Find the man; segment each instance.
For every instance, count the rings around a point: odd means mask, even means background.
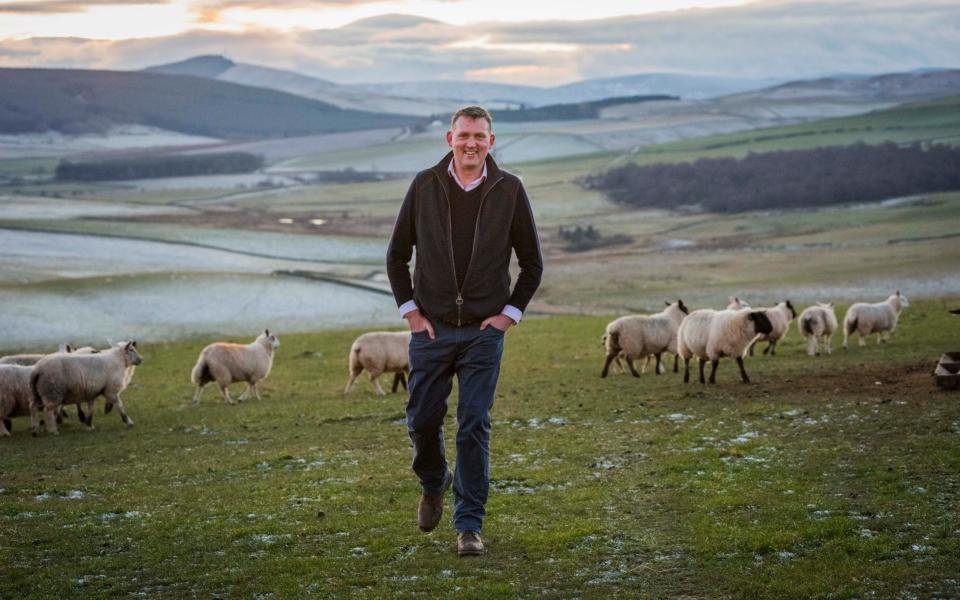
[[[452,150],[435,166],[416,175],[401,207],[387,253],[387,270],[396,302],[412,333],[410,348],[409,402],[406,408],[408,431],[413,444],[413,467],[422,487],[417,523],[422,531],[433,531],[443,514],[443,496],[452,483],[454,494],[454,522],[459,556],[482,554],[484,549],[480,536],[489,486],[489,444],[492,407],[506,330],[518,322],[541,280],[542,258],[530,203],[519,178],[500,169],[488,153],[494,144],[491,115],[481,107],[469,106],[455,112],[446,139]],[[443,424],[454,373],[458,380],[456,469],[452,474],[448,469],[444,447]],[[517,255],[521,273],[511,294],[509,266],[512,251]],[[408,266],[415,246],[416,260],[412,283]]]

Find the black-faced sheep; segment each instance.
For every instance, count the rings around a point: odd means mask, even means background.
[[[786,336],[789,329],[789,325],[796,316],[796,311],[789,299],[773,307],[757,309],[765,311],[770,321],[773,328],[771,332],[760,336],[753,341],[749,348],[749,353],[752,357],[754,353],[754,348],[760,341],[766,341],[769,343],[762,353],[767,354],[775,355],[777,343]]]
[[[349,378],[344,391],[345,395],[350,392],[357,377],[366,369],[378,395],[386,395],[379,382],[379,377],[384,373],[394,373],[395,377],[392,391],[397,392],[398,382],[407,387],[403,377],[409,370],[409,346],[412,335],[408,330],[404,332],[369,332],[361,335],[353,342],[348,359],[349,367]]]
[[[888,341],[890,335],[896,328],[900,312],[910,304],[907,298],[899,290],[883,302],[870,304],[866,303],[856,303],[850,306],[844,318],[844,333],[843,348],[848,348],[848,336],[856,331],[859,335],[859,346],[866,346],[865,336],[876,333],[878,344]]]
[[[109,406],[116,405],[125,424],[132,426],[134,421],[127,416],[120,394],[129,382],[127,378],[128,367],[141,364],[142,359],[137,350],[136,341],[122,342],[107,350],[96,354],[55,354],[45,357],[34,366],[30,382],[34,397],[31,406],[31,427],[35,436],[39,433],[39,410],[43,409],[48,432],[57,434],[55,414],[64,405],[86,402],[88,411],[85,420],[88,431],[93,429],[93,403],[96,398],[103,394]]]
[[[215,381],[226,404],[235,404],[228,391],[228,385],[237,382],[245,382],[249,385],[237,400],[243,401],[248,398],[251,390],[260,401],[257,383],[267,377],[272,367],[274,350],[280,346],[277,336],[266,330],[251,343],[246,345],[219,342],[208,345],[201,352],[191,374],[191,380],[196,386],[193,402],[199,403],[205,384]]]
[[[704,373],[705,361],[710,360],[712,364],[709,382],[714,383],[719,360],[722,356],[734,356],[740,369],[742,382],[746,383],[750,381],[743,364],[743,354],[757,335],[771,333],[772,326],[764,311],[747,309],[718,311],[710,309],[702,309],[693,312],[683,320],[679,328],[677,347],[680,355],[685,361],[684,383],[688,383],[690,363],[694,356],[699,359],[700,382],[705,384]]]
[[[797,322],[797,327],[800,332],[807,340],[807,352],[809,356],[820,355],[821,346],[827,355],[832,353],[831,343],[832,335],[836,331],[838,324],[832,303],[818,303],[805,309],[801,314]]]
[[[674,303],[667,303],[667,307],[659,313],[651,315],[630,315],[616,319],[607,325],[604,338],[606,357],[601,377],[606,377],[612,362],[622,356],[626,361],[634,377],[640,376],[634,365],[634,360],[651,356],[656,358],[655,374],[659,375],[661,371],[661,356],[663,352],[670,352],[677,356],[676,334],[681,322],[689,312],[681,299]]]

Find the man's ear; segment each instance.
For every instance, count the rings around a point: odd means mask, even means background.
[[[448,146],[452,147],[453,135],[453,134],[452,130],[448,130],[446,134],[446,141],[447,139]]]
[[[495,135],[491,132],[490,131],[489,138],[489,146],[491,149],[494,145],[495,141]]]

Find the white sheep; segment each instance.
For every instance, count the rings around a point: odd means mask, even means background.
[[[751,305],[747,302],[735,296],[731,296],[733,297],[729,297],[729,303],[726,308],[726,310],[739,310],[743,308],[751,308]]]
[[[896,328],[900,312],[910,304],[907,298],[899,290],[883,302],[870,304],[866,303],[856,303],[850,306],[845,316],[843,348],[848,348],[848,336],[855,331],[859,334],[859,346],[866,346],[865,336],[876,333],[878,344],[888,341],[890,335]]]
[[[5,356],[0,359],[0,365],[9,365],[32,366],[49,354],[35,354],[21,354]],[[73,348],[70,344],[65,343],[61,343],[58,348],[57,353],[75,353],[84,354],[98,352],[90,347],[85,347],[77,349]]]
[[[356,338],[351,347],[348,360],[349,366],[349,379],[344,390],[345,395],[350,392],[357,377],[366,369],[378,395],[386,395],[379,382],[380,375],[384,373],[395,373],[392,391],[396,392],[400,382],[406,387],[403,377],[409,370],[409,346],[412,335],[408,330],[403,332],[371,332],[365,333]]]
[[[704,373],[705,360],[711,360],[712,366],[709,382],[714,383],[719,360],[722,356],[735,356],[740,370],[742,382],[746,383],[750,381],[743,364],[743,354],[757,335],[771,333],[772,326],[764,311],[747,309],[718,311],[710,309],[702,309],[693,312],[682,321],[678,333],[677,350],[685,362],[684,382],[689,384],[689,369],[692,358],[697,357],[699,361],[700,382],[705,384]]]
[[[661,356],[663,352],[670,352],[677,356],[676,333],[682,321],[689,311],[682,300],[672,303],[666,303],[667,307],[659,313],[651,315],[629,315],[616,319],[607,325],[604,340],[607,357],[600,377],[604,378],[608,375],[610,364],[621,356],[626,360],[632,374],[636,377],[640,376],[634,365],[634,360],[651,356],[656,358],[656,375],[661,374]]]
[[[226,404],[235,404],[228,391],[228,385],[237,382],[245,382],[249,385],[237,400],[241,401],[246,400],[252,390],[258,400],[261,399],[257,386],[258,382],[267,377],[272,367],[274,350],[280,347],[278,338],[266,330],[251,343],[246,345],[218,342],[206,346],[201,352],[191,374],[191,380],[196,386],[193,402],[199,403],[205,384],[215,381]]]
[[[831,341],[833,334],[836,330],[838,324],[832,303],[818,303],[805,309],[801,314],[797,322],[797,327],[801,334],[807,338],[807,351],[810,356],[819,355],[821,345],[828,356],[832,352]]]
[[[796,311],[789,299],[773,307],[761,308],[757,310],[765,310],[773,328],[771,332],[760,336],[753,341],[749,348],[749,355],[753,357],[754,351],[754,347],[761,341],[767,341],[768,345],[763,352],[765,354],[775,355],[778,342],[786,336],[791,322],[796,316]]]
[[[33,399],[33,394],[30,384],[30,377],[33,370],[33,366],[7,365],[0,365],[0,435],[9,437],[12,423],[11,418],[30,415],[30,409]]]
[[[92,430],[94,400],[101,395],[105,397],[108,407],[117,406],[122,420],[127,426],[133,426],[133,420],[127,416],[120,394],[127,385],[127,367],[141,364],[142,359],[137,350],[135,341],[118,343],[108,350],[93,354],[55,354],[45,357],[34,366],[30,382],[34,398],[31,407],[31,428],[35,436],[39,433],[39,410],[43,409],[48,432],[57,434],[55,414],[64,405],[86,402],[88,413],[84,420],[88,430]]]

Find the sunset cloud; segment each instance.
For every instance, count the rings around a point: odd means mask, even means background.
[[[133,69],[180,60],[201,54],[222,54],[235,61],[286,69],[342,83],[427,80],[490,80],[506,83],[556,85],[587,78],[609,77],[648,72],[667,72],[745,77],[807,77],[846,72],[873,73],[909,70],[924,67],[957,67],[960,54],[960,5],[952,1],[934,0],[906,3],[891,0],[803,1],[766,0],[734,8],[687,11],[578,21],[484,22],[459,25],[421,16],[389,14],[360,19],[342,27],[284,31],[250,27],[232,31],[217,12],[193,14],[191,18],[203,19],[208,28],[155,38],[107,42],[70,38],[0,40],[0,65]],[[202,4],[214,12],[218,5],[215,1]]]

